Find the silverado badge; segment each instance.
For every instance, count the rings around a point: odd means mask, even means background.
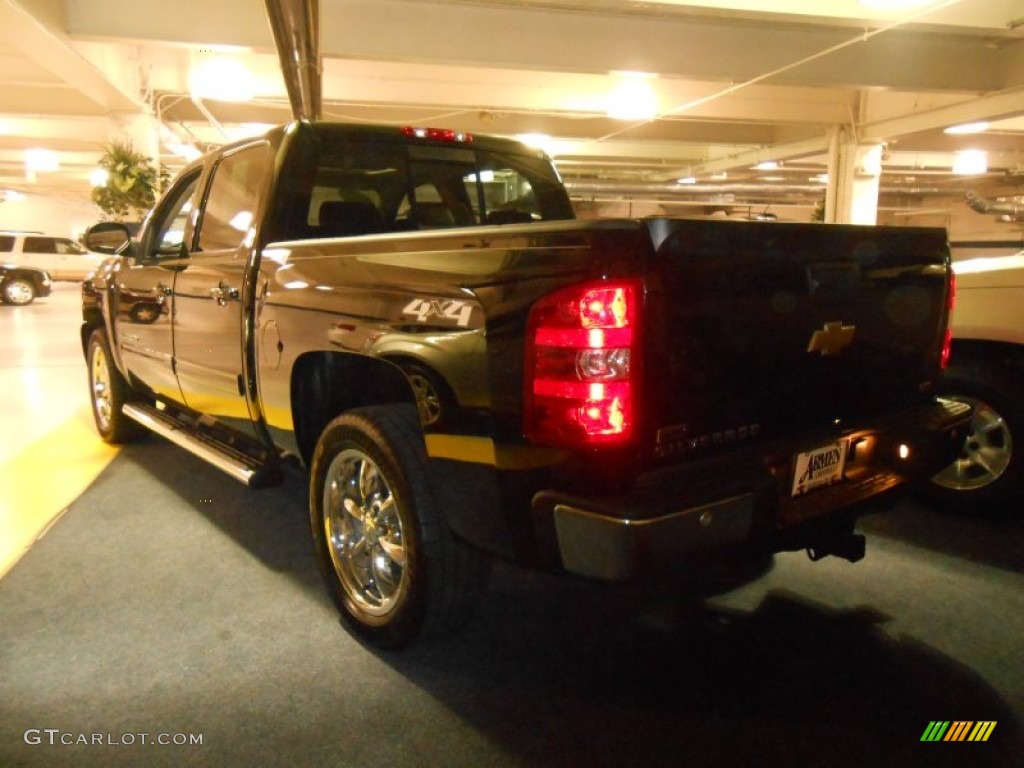
[[[823,329],[814,331],[807,348],[808,353],[818,352],[822,356],[829,356],[837,354],[852,342],[857,328],[852,325],[843,325],[842,321],[825,322]]]

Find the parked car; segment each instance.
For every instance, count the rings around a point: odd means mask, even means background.
[[[68,238],[35,232],[7,232],[0,232],[0,256],[4,261],[26,267],[30,267],[47,271],[52,279],[81,281],[98,266],[105,256],[88,250],[75,241]]]
[[[31,303],[38,297],[45,297],[50,295],[52,282],[51,277],[45,270],[17,266],[12,264],[0,264],[0,301],[14,305],[26,305]]]
[[[950,508],[978,514],[1005,508],[1020,498],[1024,485],[1024,255],[1024,251],[1010,256],[982,257],[956,262],[956,301],[953,313],[951,356],[940,385],[943,394],[967,402],[974,407],[971,427],[958,458],[934,477],[924,493],[932,500]]]

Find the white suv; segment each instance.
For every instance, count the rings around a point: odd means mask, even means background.
[[[105,256],[87,250],[71,239],[34,232],[20,232],[2,231],[0,235],[0,261],[18,266],[31,267],[46,270],[55,280],[81,280],[98,266]]]
[[[1024,251],[1012,256],[982,257],[953,263],[956,279],[956,297],[952,323],[953,341],[950,363],[943,377],[943,394],[969,402],[975,407],[971,427],[959,458],[933,478],[926,492],[935,500],[952,507],[977,513],[996,508],[1007,510],[1017,504],[1024,489],[1024,255]]]

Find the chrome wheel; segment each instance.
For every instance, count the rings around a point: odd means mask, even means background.
[[[952,395],[955,399],[970,403],[974,408],[970,429],[959,457],[947,467],[932,478],[932,482],[944,488],[957,491],[976,490],[991,485],[1002,476],[1011,462],[1013,447],[1011,431],[1001,414],[986,402],[974,398]]]
[[[321,433],[310,462],[310,520],[315,552],[329,594],[337,605],[346,628],[361,639],[381,648],[397,648],[458,626],[469,613],[486,587],[489,560],[453,536],[440,512],[430,480],[422,430],[416,408],[409,402],[353,409],[332,420]]]
[[[35,292],[32,285],[28,281],[20,279],[15,279],[8,282],[4,287],[4,296],[7,302],[14,305],[24,306],[31,303],[35,297]]]
[[[128,441],[143,433],[143,428],[123,413],[122,408],[128,402],[138,398],[117,368],[104,329],[97,328],[92,331],[88,341],[87,370],[90,403],[97,430],[104,441],[110,444],[120,444]]]
[[[102,432],[110,429],[113,412],[113,399],[109,363],[102,344],[94,343],[92,350],[90,373],[90,381],[94,411],[99,429]]]
[[[332,461],[325,475],[322,514],[325,535],[331,560],[345,593],[361,611],[372,617],[383,617],[390,613],[401,600],[408,586],[407,559],[402,523],[394,494],[386,477],[375,462],[360,450],[350,448],[341,451]]]

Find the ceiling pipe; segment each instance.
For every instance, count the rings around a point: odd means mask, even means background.
[[[615,181],[576,181],[566,180],[565,185],[570,195],[617,195],[623,197],[639,195],[689,199],[713,195],[733,195],[738,199],[757,196],[759,200],[770,198],[789,199],[800,197],[813,201],[824,198],[826,191],[824,184],[751,183],[701,183],[691,184]],[[951,193],[938,187],[911,187],[881,186],[879,192],[883,194],[905,194],[918,196],[947,195]]]
[[[1024,197],[1015,197],[1004,200],[991,201],[983,197],[974,190],[968,190],[965,195],[966,202],[971,209],[977,212],[985,214],[995,214],[1003,221],[1024,221]]]
[[[779,194],[824,195],[826,186],[819,184],[812,185],[782,184],[753,184],[737,183],[715,184],[688,184],[645,182],[581,181],[566,181],[565,186],[570,193],[579,194],[662,195],[672,197],[692,197],[713,194],[744,194],[757,193],[761,194],[769,192]]]
[[[322,61],[319,50],[319,25],[320,13],[319,0],[264,0],[294,118],[301,120],[318,120],[322,115]]]
[[[210,111],[199,97],[192,95],[191,100],[195,106],[209,123],[216,128],[223,138],[225,142],[230,142],[231,138],[224,127]]]

